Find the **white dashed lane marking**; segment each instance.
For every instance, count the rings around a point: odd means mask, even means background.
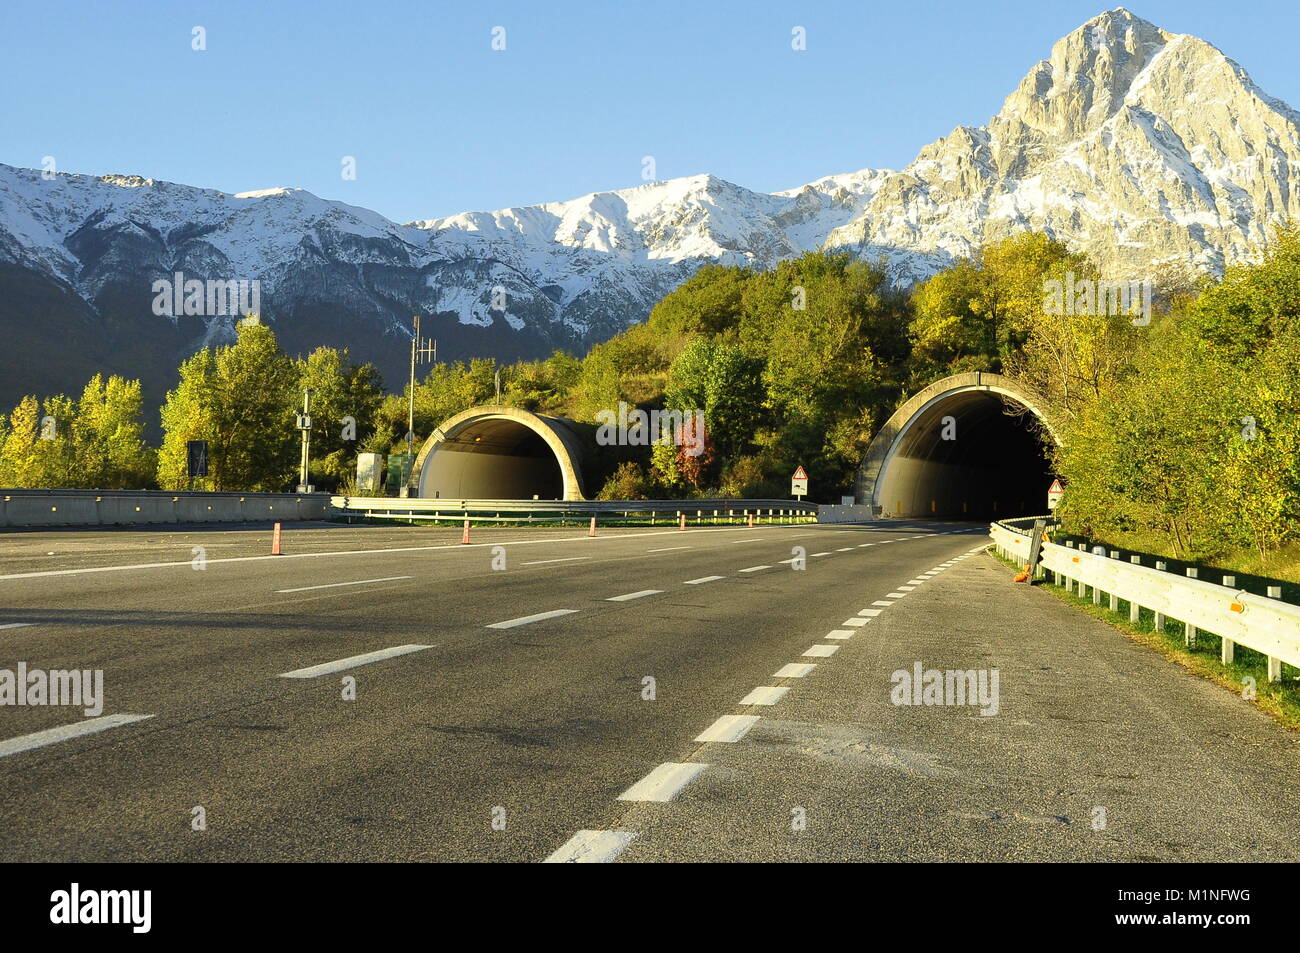
[[[339,583],[318,585],[278,590],[275,593],[293,593],[332,588],[353,586],[367,584],[411,579],[411,576],[400,576],[396,577],[387,577]]]
[[[675,551],[690,549],[690,546],[678,546],[674,547],[670,547],[647,550],[646,553],[657,553]]]
[[[486,628],[505,629],[575,613],[579,610],[570,609],[558,609],[487,625]]]
[[[726,578],[723,576],[713,575],[711,576],[702,577],[684,582],[683,585],[698,585],[719,580]]]
[[[318,665],[282,673],[277,677],[300,679],[312,678],[427,649],[432,646],[421,644],[407,644],[324,663]]]
[[[839,645],[823,645],[819,644],[813,646],[802,654],[805,657],[813,657],[826,658],[835,654],[839,650]]]
[[[661,594],[663,590],[644,590],[620,595],[608,598],[604,601],[615,601],[619,602],[632,600],[656,594]]]
[[[10,629],[35,625],[34,623],[23,623],[14,623],[0,624],[0,629]]]
[[[0,757],[5,757],[48,745],[99,732],[115,727],[132,723],[154,717],[149,715],[115,714],[102,716],[17,737],[0,742]]]
[[[855,617],[844,621],[846,622],[841,624],[852,627],[863,627],[871,621],[869,618]]]
[[[713,724],[694,739],[697,743],[733,743],[740,740],[752,727],[759,720],[758,716],[740,715],[725,715],[716,720]]]
[[[740,701],[738,705],[750,705],[769,706],[774,705],[789,691],[789,687],[778,687],[762,686],[752,690]]]
[[[760,565],[739,570],[742,573],[750,573],[772,568],[770,565]]]
[[[668,802],[683,788],[707,767],[707,763],[666,763],[658,766],[644,778],[618,796],[617,800],[628,801],[641,801]]]
[[[606,863],[614,861],[636,836],[636,832],[618,831],[580,830],[563,845],[543,861],[543,863]]]
[[[570,557],[531,561],[522,562],[520,565],[525,566],[539,565],[584,560],[592,557],[587,556],[579,556],[575,557]]]
[[[828,633],[825,638],[833,640],[846,640],[852,637],[854,633],[850,630],[846,629],[835,629]]]
[[[885,600],[876,600],[872,602],[872,606],[887,607],[893,604],[892,602]]]
[[[815,663],[791,663],[785,665],[772,676],[774,678],[799,678],[807,676],[811,671],[817,667]]]
[[[858,615],[864,617],[873,618],[882,614],[883,610],[881,609],[864,609],[859,612]]]

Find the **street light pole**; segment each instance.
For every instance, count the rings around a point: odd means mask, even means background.
[[[309,477],[309,464],[311,421],[310,413],[311,397],[314,391],[310,388],[304,388],[302,413],[298,417],[297,425],[302,435],[300,467],[300,482],[296,492],[303,493],[311,493],[314,488],[308,483]]]
[[[413,438],[416,356],[419,339],[420,327],[420,316],[416,314],[413,318],[414,329],[411,346],[408,410],[407,455],[406,464],[409,468],[400,495],[405,497],[410,495],[410,484],[413,473]]]
[[[411,484],[415,476],[413,447],[414,435],[414,406],[417,357],[423,360],[431,359],[436,362],[436,341],[422,342],[420,336],[420,316],[416,314],[413,318],[413,335],[411,349],[408,406],[407,459],[408,472],[399,491],[400,497],[409,497],[411,493]]]

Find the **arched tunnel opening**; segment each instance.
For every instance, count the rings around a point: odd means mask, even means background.
[[[1031,411],[1012,415],[1003,396],[987,390],[968,390],[947,395],[924,408],[897,437],[880,471],[875,498],[885,515],[896,517],[925,517],[987,520],[1044,513],[1047,508],[1046,494],[1053,478],[1045,447],[1034,426],[1037,420]]]
[[[424,498],[480,499],[524,499],[557,500],[565,498],[564,473],[557,455],[539,433],[517,420],[494,417],[481,417],[460,424],[430,448],[420,474],[419,495]]]

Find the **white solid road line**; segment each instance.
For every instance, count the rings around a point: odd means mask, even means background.
[[[774,678],[799,678],[807,676],[811,671],[817,667],[815,663],[791,663],[785,665],[772,676]]]
[[[742,573],[749,573],[772,568],[770,565],[760,565],[739,570]]]
[[[519,565],[523,566],[540,565],[554,563],[583,560],[593,558],[589,556],[578,556],[576,557],[570,557],[531,561],[523,562]]]
[[[637,835],[635,832],[611,830],[607,831],[593,830],[580,830],[564,844],[543,861],[543,863],[608,863],[614,861]]]
[[[675,547],[670,547],[647,550],[646,553],[657,553],[690,549],[690,546],[677,546]]]
[[[759,720],[759,716],[741,715],[725,715],[716,720],[713,724],[694,739],[696,742],[703,743],[713,742],[718,743],[735,743],[745,736],[755,723]]]
[[[742,705],[750,705],[769,706],[774,705],[789,691],[789,687],[781,687],[761,686],[753,689],[737,704]]]
[[[684,582],[683,585],[697,585],[719,580],[724,579],[724,576],[715,575],[711,576],[702,577]]]
[[[835,629],[828,633],[824,638],[835,640],[846,640],[851,638],[854,633],[849,629]]]
[[[19,623],[0,624],[0,629],[10,629],[35,625],[34,623]]]
[[[643,590],[612,597],[610,597],[604,601],[614,601],[619,602],[628,601],[656,594],[661,594],[663,590]]]
[[[823,645],[819,644],[813,646],[802,654],[805,657],[816,657],[825,658],[834,655],[839,649],[839,645]]]
[[[484,627],[496,629],[505,629],[575,613],[579,610],[569,609],[557,609],[491,624]]]
[[[278,677],[300,679],[312,678],[427,649],[433,646],[422,644],[407,644],[325,663],[280,674]]]
[[[292,593],[332,588],[353,586],[374,583],[412,579],[411,575],[370,579],[348,582],[276,590],[275,593]]]
[[[645,777],[618,796],[617,800],[628,801],[642,801],[665,802],[670,801],[682,788],[696,777],[707,767],[707,763],[666,763],[658,766]]]
[[[102,716],[17,737],[0,742],[0,757],[8,756],[63,741],[100,732],[104,730],[154,717],[153,715],[114,714]]]
[[[768,538],[759,537],[757,538],[751,538],[733,541],[732,540],[732,544],[748,543],[753,542],[762,541]]]

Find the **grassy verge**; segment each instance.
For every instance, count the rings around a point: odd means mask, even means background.
[[[1129,621],[1129,602],[1120,599],[1117,611],[1110,611],[1107,601],[1098,606],[1049,580],[1037,581],[1036,586],[1050,592],[1067,603],[1123,632],[1130,640],[1159,652],[1195,674],[1244,697],[1245,679],[1253,679],[1255,694],[1253,704],[1288,729],[1300,732],[1300,684],[1297,680],[1297,669],[1285,663],[1282,667],[1282,682],[1267,682],[1267,664],[1265,655],[1240,645],[1236,645],[1233,664],[1225,665],[1220,661],[1221,637],[1199,631],[1195,646],[1185,646],[1185,629],[1183,623],[1165,619],[1163,631],[1156,631],[1153,612],[1142,608],[1138,623]],[[990,555],[1012,569],[1022,568],[989,549]]]
[[[1204,559],[1180,558],[1174,555],[1162,539],[1152,534],[1129,533],[1102,540],[1095,540],[1057,530],[1053,535],[1053,541],[1061,543],[1068,539],[1080,543],[1105,545],[1109,549],[1119,549],[1125,559],[1132,554],[1142,555],[1144,564],[1150,566],[1154,557],[1165,560],[1172,571],[1182,574],[1187,567],[1198,567],[1201,578],[1216,581],[1224,575],[1237,575],[1239,586],[1249,591],[1262,593],[1267,585],[1282,584],[1284,600],[1300,603],[1300,543],[1289,544],[1263,558],[1254,549],[1242,549]]]

